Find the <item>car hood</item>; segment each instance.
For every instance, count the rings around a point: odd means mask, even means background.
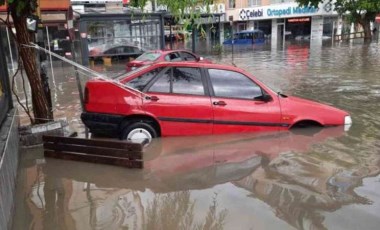
[[[291,96],[287,97],[280,97],[280,100],[282,116],[286,118],[290,123],[296,123],[302,120],[312,120],[317,122],[323,125],[343,125],[345,120],[345,116],[350,116],[346,111],[324,104],[309,100]]]
[[[324,104],[310,100],[297,97],[293,96],[289,96],[286,98],[288,101],[288,102],[307,108],[311,108],[320,109],[328,111],[333,111],[347,115],[349,114],[345,111],[334,107],[329,105]]]

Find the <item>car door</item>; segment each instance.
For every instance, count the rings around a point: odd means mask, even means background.
[[[160,122],[162,136],[193,135],[206,135],[212,133],[212,119],[213,113],[211,105],[211,101],[208,90],[205,86],[205,81],[200,68],[179,67],[170,67],[162,72],[147,88],[146,93],[150,96],[150,100],[144,100],[143,107],[146,112],[155,116]]]
[[[263,95],[267,95],[258,84],[248,77],[240,73],[233,71],[217,69],[208,69],[207,71],[209,78],[212,103],[214,118],[213,134],[244,132],[261,131],[279,130],[282,125],[280,122],[280,107],[277,99],[273,97],[271,101],[263,101]]]

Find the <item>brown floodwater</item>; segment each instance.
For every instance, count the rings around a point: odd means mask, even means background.
[[[380,44],[374,43],[369,45],[350,43],[315,45],[290,43],[281,48],[268,45],[241,47],[234,47],[234,55],[227,46],[222,55],[201,54],[220,63],[234,63],[252,73],[259,79],[278,91],[326,103],[349,111],[353,119],[353,124],[347,132],[341,127],[310,129],[272,133],[237,134],[214,136],[162,138],[154,140],[144,151],[144,169],[134,169],[44,158],[42,147],[23,149],[18,175],[16,204],[13,229],[154,229],[162,230],[181,229],[379,229],[380,219],[380,72]],[[72,130],[83,136],[84,130],[79,118],[81,110],[73,70],[65,64],[55,64],[55,78],[50,78],[52,89],[55,117],[67,119]],[[125,67],[120,63],[110,67],[96,66],[97,70],[117,72]],[[81,80],[87,79],[81,74]]]

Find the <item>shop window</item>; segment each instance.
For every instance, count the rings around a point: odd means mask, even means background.
[[[262,2],[261,4],[261,0],[248,0],[248,5],[249,7],[256,6],[261,6]]]
[[[230,10],[231,8],[235,8],[236,4],[236,0],[229,0],[229,6]]]
[[[271,0],[271,4],[286,3],[290,2],[294,2],[294,0]]]

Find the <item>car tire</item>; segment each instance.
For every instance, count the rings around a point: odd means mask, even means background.
[[[121,139],[138,143],[149,144],[152,140],[154,138],[158,137],[157,132],[150,124],[143,122],[138,121],[140,122],[135,122],[127,126],[122,133],[121,138]]]

